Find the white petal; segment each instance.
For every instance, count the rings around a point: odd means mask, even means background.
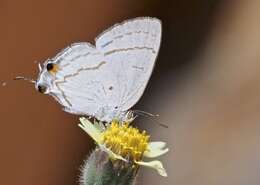
[[[103,123],[101,122],[99,122],[95,120],[94,121],[93,125],[101,132],[102,132],[106,129]]]
[[[116,154],[113,152],[108,148],[103,145],[99,145],[100,149],[107,153],[108,154],[110,158],[115,159],[117,159],[127,162],[127,160],[121,156]]]
[[[156,142],[150,142],[149,145],[150,148],[157,148],[161,149],[165,147],[166,145],[166,143],[164,142],[158,141],[154,141]]]
[[[166,143],[162,142],[151,142],[148,144],[148,148],[147,151],[144,152],[144,156],[150,158],[154,158],[162,155],[168,152],[169,150],[168,148],[164,148],[166,145]]]
[[[157,171],[159,174],[160,175],[166,177],[167,177],[167,173],[162,164],[160,161],[155,161],[147,162],[139,161],[134,163],[136,163],[136,164],[144,166],[157,170]]]
[[[80,121],[82,123],[77,125],[82,128],[86,133],[98,143],[102,142],[101,141],[101,131],[95,126],[87,119],[83,117],[82,118],[81,116]]]

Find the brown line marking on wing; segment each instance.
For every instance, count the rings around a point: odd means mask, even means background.
[[[95,53],[87,52],[87,53],[80,55],[76,56],[73,58],[67,61],[71,62],[76,61],[74,60],[78,59],[82,57],[86,57],[91,54],[92,56],[95,55],[99,55],[100,53],[99,52]],[[68,66],[72,64],[70,63],[68,63],[61,66],[63,68]],[[61,59],[59,59],[58,62],[60,63],[64,61],[66,59],[63,58]]]
[[[140,34],[140,33],[147,34],[151,34],[152,37],[156,37],[158,35],[154,34],[150,33],[151,32],[143,31],[134,31],[132,32],[128,32],[124,34],[116,36],[111,40],[106,43],[102,45],[101,44],[101,48],[103,48],[113,43],[115,40],[123,38],[125,35]]]
[[[131,48],[125,48],[112,50],[105,53],[103,54],[106,56],[112,54],[116,52],[125,51],[133,50],[140,49],[142,50],[143,49],[151,50],[153,54],[154,53],[155,55],[156,51],[152,48],[148,47],[135,47]]]
[[[72,107],[72,105],[65,95],[64,91],[63,91],[57,83],[55,83],[57,88],[61,91],[61,94],[64,99],[69,106]]]
[[[141,67],[133,65],[132,68],[137,69],[143,71],[144,71],[144,67]]]
[[[103,61],[101,62],[96,66],[95,67],[83,68],[83,67],[79,69],[74,73],[69,75],[64,76],[63,80],[62,81],[58,81],[54,82],[56,86],[61,92],[61,94],[64,99],[68,104],[71,108],[72,106],[72,105],[68,99],[67,98],[64,92],[60,87],[59,84],[65,83],[68,78],[74,77],[78,75],[80,75],[78,74],[82,71],[92,70],[96,70],[99,69],[102,65],[106,63],[107,62]]]

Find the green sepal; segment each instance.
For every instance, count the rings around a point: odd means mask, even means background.
[[[97,147],[91,154],[86,161],[81,170],[82,172],[80,180],[82,184],[83,185],[134,185],[135,183],[138,169],[131,164],[129,164],[123,161],[118,160],[112,161],[109,157],[107,153],[101,150]]]

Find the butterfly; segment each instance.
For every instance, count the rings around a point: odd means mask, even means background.
[[[142,95],[148,82],[153,70],[160,46],[161,38],[161,22],[158,18],[144,17],[141,17],[133,19],[127,20],[119,24],[116,24],[99,35],[95,40],[95,46],[87,42],[77,43],[72,44],[63,50],[54,57],[45,61],[42,65],[39,65],[40,71],[37,79],[35,82],[35,88],[41,93],[50,95],[61,104],[66,112],[93,117],[101,121],[110,122],[115,119],[124,121],[128,119],[131,112],[130,108],[138,102]]]

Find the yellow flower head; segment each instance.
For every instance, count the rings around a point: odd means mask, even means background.
[[[121,124],[114,120],[102,134],[102,139],[101,143],[102,143],[113,152],[118,155],[122,156],[123,158],[127,158],[132,160],[135,161],[139,161],[142,157],[144,152],[147,150],[149,138],[150,136],[146,134],[145,130],[141,133],[138,129],[134,128],[128,124]]]
[[[103,126],[103,124],[97,123],[92,124],[90,121],[85,118],[80,118],[81,124],[78,125],[86,132],[96,141],[100,148],[104,151],[109,155],[111,159],[116,160],[121,160],[127,162],[134,162],[134,164],[149,167],[155,169],[159,174],[163,176],[168,176],[161,162],[156,160],[154,161],[146,162],[142,161],[143,157],[154,158],[167,153],[169,149],[165,147],[167,143],[161,142],[149,142],[150,136],[144,131],[142,132],[135,128],[129,125],[129,123],[119,123],[118,121],[114,121],[106,127]]]

